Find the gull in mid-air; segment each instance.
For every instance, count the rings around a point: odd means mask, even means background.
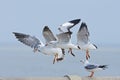
[[[64,49],[69,49],[68,53],[70,53],[74,56],[75,56],[72,51],[72,49],[80,49],[80,47],[76,45],[71,43],[71,37],[72,31],[70,31],[71,28],[78,24],[81,20],[82,19],[73,19],[75,20],[71,20],[62,24],[63,25],[60,25],[58,29],[61,33],[57,35],[57,36],[59,42],[58,47],[61,47],[64,52]]]
[[[107,65],[102,65],[92,64],[87,61],[89,60],[83,61],[85,60],[80,60],[80,63],[81,61],[84,65],[84,67],[87,71],[91,72],[90,76],[88,77],[93,77],[95,71],[104,70],[107,68]]]
[[[81,19],[76,19],[66,22],[59,26],[58,30],[63,33],[66,32],[71,32],[70,29],[81,21]]]
[[[61,48],[63,53],[65,53],[64,49],[69,49],[69,52],[74,56],[75,56],[72,51],[72,49],[81,49],[76,45],[72,44],[70,38],[71,40],[71,32],[66,32],[55,35],[57,36],[55,37],[52,32],[49,28],[48,26],[45,26],[43,30],[43,35],[46,41],[46,43],[48,43],[56,47]]]
[[[19,33],[17,32],[13,32],[13,33],[18,40],[19,41],[25,44],[26,45],[32,47],[30,48],[34,48],[34,52],[38,51],[44,54],[49,55],[54,55],[53,65],[56,61],[60,61],[63,60],[64,56],[62,52],[61,48],[54,47],[48,44],[47,46],[42,43],[42,41],[38,40],[36,37],[28,35],[28,34]]]
[[[77,33],[77,42],[78,46],[82,49],[80,50],[85,50],[86,52],[86,57],[87,61],[89,57],[90,59],[89,50],[93,49],[97,49],[97,46],[96,45],[91,43],[89,39],[89,33],[86,23],[82,22],[80,27]]]

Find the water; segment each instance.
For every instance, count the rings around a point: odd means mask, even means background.
[[[1,47],[0,48],[0,77],[35,77],[58,76],[71,75],[88,76],[89,74],[90,73],[86,71],[83,66],[80,62],[81,59],[85,59],[85,52],[83,51],[74,51],[74,53],[76,56],[74,57],[66,52],[65,58],[63,61],[53,64],[52,65],[53,57],[54,56],[48,56],[41,53],[33,53],[31,48],[30,48],[26,46],[3,46]],[[118,47],[112,47],[106,46],[108,47],[100,47],[99,49],[92,51],[91,52],[91,57],[89,61],[93,63],[102,64],[107,64],[109,68],[103,71],[99,71],[95,73],[95,76],[120,76],[120,48]]]

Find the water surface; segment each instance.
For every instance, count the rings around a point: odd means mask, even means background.
[[[89,74],[90,73],[86,71],[83,66],[80,62],[81,59],[85,59],[85,51],[74,51],[74,53],[76,56],[74,57],[66,52],[65,58],[63,61],[53,64],[52,65],[53,57],[54,56],[48,56],[41,53],[33,53],[32,49],[26,46],[21,46],[22,45],[18,46],[4,46],[0,47],[0,77],[37,77],[44,76],[42,77],[49,76],[58,76],[71,75],[88,76]],[[112,47],[108,46],[106,47],[100,47],[99,49],[92,51],[90,51],[91,55],[91,57],[89,61],[93,63],[100,64],[105,64],[109,65],[107,70],[97,72],[96,71],[95,76],[120,76],[120,48],[118,47]]]

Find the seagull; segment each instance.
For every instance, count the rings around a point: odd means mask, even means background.
[[[61,48],[54,47],[50,45],[47,45],[47,47],[44,43],[43,45],[43,42],[39,40],[34,36],[33,36],[26,34],[15,32],[13,32],[13,33],[18,40],[19,41],[26,45],[32,47],[30,48],[34,48],[34,50],[32,51],[36,52],[37,51],[42,53],[46,55],[54,55],[53,64],[57,61],[59,61],[63,60],[64,56],[62,52]]]
[[[91,43],[89,39],[90,34],[89,33],[86,23],[82,22],[80,27],[77,33],[77,42],[78,46],[82,49],[80,50],[85,50],[86,52],[86,57],[87,61],[89,57],[90,59],[89,50],[93,49],[97,49],[97,46],[96,45]]]
[[[81,19],[76,19],[66,22],[59,26],[58,30],[63,33],[66,32],[71,32],[70,29],[81,21]]]
[[[106,69],[108,65],[102,65],[92,64],[87,61],[89,60],[83,61],[85,60],[80,60],[80,63],[81,61],[84,65],[84,67],[87,71],[91,72],[90,76],[87,77],[93,77],[95,71],[104,70]]]
[[[71,20],[66,22],[61,25],[60,25],[58,29],[61,33],[57,35],[58,40],[59,42],[58,43],[58,47],[61,47],[64,52],[64,49],[69,49],[68,52],[69,53],[70,53],[74,56],[75,56],[72,51],[72,49],[78,49],[76,50],[80,49],[80,47],[74,44],[72,44],[70,39],[71,39],[72,30],[71,32],[70,30],[71,28],[78,24],[81,20],[82,19],[73,19],[75,20]]]
[[[71,32],[66,32],[55,35],[57,36],[55,37],[52,32],[49,28],[48,26],[45,26],[43,30],[43,35],[44,37],[47,42],[48,43],[54,46],[55,47],[61,48],[64,55],[65,51],[65,49],[69,49],[69,51],[67,52],[69,52],[74,56],[75,56],[72,51],[72,49],[78,49],[80,48],[76,45],[72,44],[70,38],[71,40]]]

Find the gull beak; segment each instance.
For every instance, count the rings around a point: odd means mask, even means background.
[[[84,64],[84,60],[80,60],[80,62]]]

